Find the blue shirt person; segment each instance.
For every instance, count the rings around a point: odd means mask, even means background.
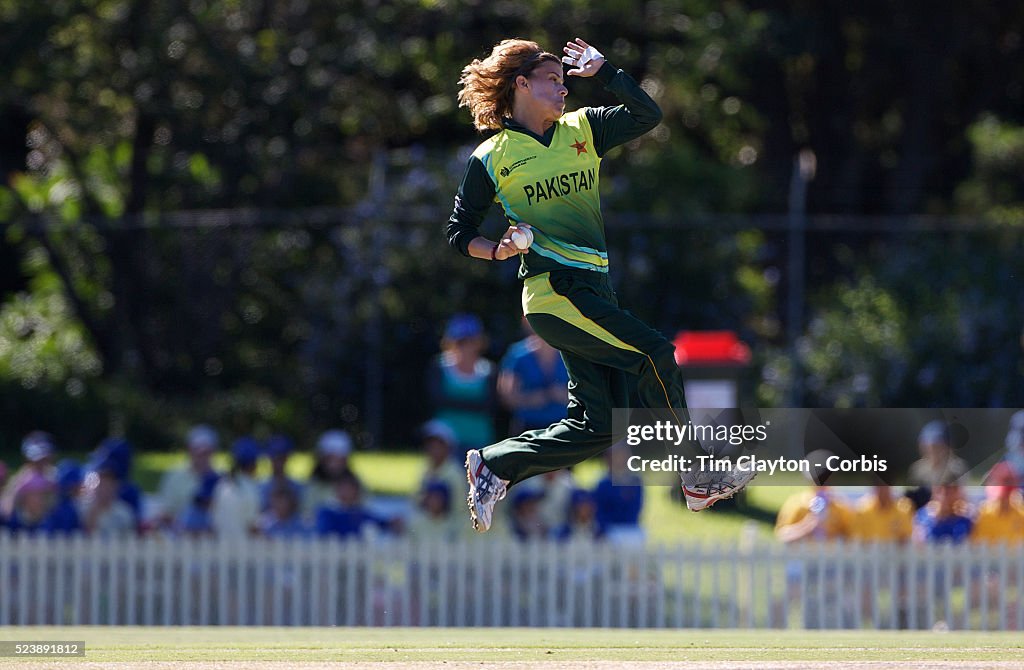
[[[498,380],[498,391],[502,401],[512,414],[510,430],[513,434],[532,429],[544,428],[566,417],[568,374],[559,352],[533,333],[524,319],[524,328],[530,332],[526,338],[511,345],[502,360]]]
[[[339,477],[335,484],[335,499],[316,510],[316,533],[321,536],[335,536],[343,539],[363,536],[370,528],[387,529],[387,521],[371,513],[364,505],[362,499],[362,484],[353,473],[349,472]]]
[[[935,486],[932,491],[932,500],[915,513],[913,536],[918,543],[932,543],[947,542],[958,544],[967,540],[974,525],[968,513],[960,485],[956,483],[949,483]]]
[[[626,465],[630,454],[629,448],[617,444],[606,452],[609,468],[608,473],[597,485],[593,493],[596,510],[596,519],[602,533],[614,541],[621,540],[628,543],[637,542],[643,540],[643,533],[640,523],[640,517],[643,506],[643,488],[641,479],[637,474],[629,471]]]
[[[83,527],[78,508],[78,498],[84,479],[84,473],[81,467],[73,460],[67,459],[57,464],[57,502],[43,523],[42,528],[50,534],[74,534],[82,531]]]

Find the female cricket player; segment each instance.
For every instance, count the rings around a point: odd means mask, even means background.
[[[478,131],[497,131],[479,145],[469,160],[446,231],[449,244],[466,256],[497,263],[519,257],[523,311],[536,334],[561,352],[569,375],[568,417],[544,429],[534,430],[468,453],[466,463],[473,528],[482,532],[490,528],[494,504],[505,497],[508,487],[532,476],[574,465],[612,446],[612,407],[628,407],[626,373],[637,376],[640,400],[649,408],[685,408],[683,385],[671,342],[620,307],[608,279],[608,261],[598,186],[600,160],[610,149],[645,134],[661,121],[660,107],[626,73],[611,66],[595,48],[578,38],[566,44],[562,58],[542,50],[536,42],[518,39],[503,40],[483,60],[475,59],[462,70],[458,101],[470,110]],[[737,471],[682,478],[687,505],[695,512],[737,492],[753,477],[752,473]],[[586,107],[566,114],[563,62],[570,66],[567,75],[596,78],[623,103],[612,107]],[[499,241],[488,240],[478,229],[493,201],[500,203],[511,225]],[[531,247],[522,251],[512,242],[512,234],[527,227],[535,238]]]

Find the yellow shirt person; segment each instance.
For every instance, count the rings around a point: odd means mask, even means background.
[[[876,486],[871,493],[864,496],[857,504],[853,526],[853,538],[862,542],[901,543],[909,541],[912,535],[913,519],[913,506],[911,501],[904,497],[893,497],[891,488],[887,486]]]
[[[778,513],[775,530],[776,538],[787,543],[807,539],[823,541],[850,538],[854,519],[851,510],[833,495],[827,487],[820,486],[794,494],[786,500]]]
[[[971,542],[994,544],[1004,543],[1015,544],[1024,542],[1024,503],[1019,492],[1010,487],[993,486],[988,487],[991,497],[982,504],[974,524],[970,537]]]

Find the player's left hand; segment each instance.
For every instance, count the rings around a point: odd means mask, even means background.
[[[563,50],[566,55],[562,59],[563,63],[575,67],[566,74],[582,77],[590,77],[596,74],[605,61],[604,56],[596,49],[577,37],[574,41],[567,42]]]

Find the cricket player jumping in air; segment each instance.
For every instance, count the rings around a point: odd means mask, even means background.
[[[626,374],[636,375],[641,402],[649,408],[684,409],[684,387],[671,342],[620,307],[608,278],[608,261],[598,186],[600,160],[611,149],[653,129],[662,120],[660,108],[626,73],[611,66],[596,49],[580,39],[567,43],[562,58],[542,50],[536,42],[514,39],[501,41],[484,60],[475,60],[462,70],[459,104],[469,108],[478,131],[498,131],[478,146],[468,163],[447,228],[448,243],[466,256],[496,262],[519,256],[523,311],[536,334],[560,351],[570,377],[568,417],[545,429],[533,430],[467,454],[466,466],[470,489],[468,501],[474,528],[482,533],[490,527],[495,503],[505,497],[508,487],[535,475],[571,466],[607,449],[613,444],[612,408],[628,406]],[[751,480],[754,473],[736,470],[723,473],[687,473],[682,475],[684,496],[690,510],[698,511],[735,494]],[[597,78],[623,104],[564,112],[567,90],[564,84],[562,62],[571,66],[568,75]],[[479,227],[493,201],[500,203],[511,225],[498,243],[479,235]],[[510,240],[514,231],[529,227],[535,242],[523,251]]]

